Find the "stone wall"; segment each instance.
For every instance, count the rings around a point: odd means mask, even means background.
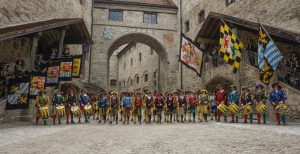
[[[118,71],[118,76],[119,76],[118,80],[121,84],[120,89],[120,91],[124,92],[125,91],[132,91],[143,90],[143,88],[145,88],[151,91],[157,90],[158,66],[159,68],[159,56],[154,50],[147,46],[143,44],[138,43],[126,52],[120,55],[118,55],[118,64],[119,62]],[[145,74],[148,74],[148,80],[149,81],[145,82],[144,77],[145,79]],[[136,83],[136,77],[139,77],[139,83]],[[141,62],[139,59],[139,54],[141,54]],[[157,72],[156,77],[154,77],[154,72]],[[133,80],[133,84],[131,86],[131,79]],[[131,63],[131,58],[133,61],[132,66]],[[126,65],[124,68],[124,64]]]

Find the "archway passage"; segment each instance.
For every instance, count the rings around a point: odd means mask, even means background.
[[[217,86],[219,85],[219,84],[224,86],[226,90],[227,89],[228,90],[230,85],[234,84],[233,83],[232,81],[226,78],[219,76],[217,76],[215,77],[209,81],[206,85],[206,88],[210,91],[215,91]]]
[[[115,56],[116,51],[121,52],[125,52],[120,55],[124,54],[130,50],[125,48],[128,46],[131,48],[135,48],[136,46],[134,45],[142,45],[146,46],[150,49],[149,52],[152,55],[152,52],[156,52],[153,55],[155,55],[159,57],[156,59],[152,59],[148,57],[150,59],[146,59],[149,61],[149,66],[144,66],[140,66],[143,71],[139,74],[139,78],[140,82],[138,84],[142,83],[147,82],[149,77],[155,76],[155,81],[151,81],[156,87],[156,88],[152,90],[160,90],[160,81],[163,81],[162,76],[165,76],[163,75],[162,75],[165,71],[167,60],[167,53],[165,49],[161,43],[155,38],[149,35],[141,33],[131,33],[122,36],[116,39],[109,48],[108,51],[108,55],[107,59],[108,63],[107,68],[107,78],[109,82],[111,75],[111,73],[116,70],[111,70],[114,68],[111,68],[112,64],[112,59],[116,59],[111,57]],[[118,69],[117,68],[118,73],[127,67],[131,66],[133,60],[126,62],[120,62],[119,64],[119,59],[117,59],[117,65]],[[149,72],[151,73],[146,73],[147,75],[144,73],[153,61],[155,61],[156,65],[155,71]],[[140,55],[142,54],[146,54],[144,50],[142,50],[138,53],[140,58],[134,58],[134,61],[138,61],[142,62],[141,57],[145,58],[146,57]],[[126,86],[121,83],[119,82],[118,86]],[[113,89],[109,83],[109,89]],[[139,88],[135,86],[134,88],[135,90],[139,89]],[[118,75],[118,77],[119,81],[121,81],[119,77],[121,75]],[[120,51],[119,47],[124,48]],[[118,65],[121,65],[125,67],[121,67]],[[130,76],[132,77],[135,75],[133,74]],[[136,84],[136,80],[134,80],[135,85]],[[117,56],[119,55],[121,54],[117,54]],[[115,88],[119,90],[121,89]],[[127,89],[131,89],[133,88],[129,88]],[[140,88],[141,90],[144,88]]]

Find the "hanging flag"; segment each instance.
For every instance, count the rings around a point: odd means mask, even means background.
[[[62,81],[71,81],[72,79],[72,68],[73,58],[69,57],[65,57],[67,58],[62,58],[62,59],[60,63],[60,67],[59,80]]]
[[[58,86],[59,80],[59,74],[60,62],[57,60],[53,60],[53,61],[48,63],[47,65],[47,69],[46,84],[45,82],[46,86],[52,87],[53,86]]]
[[[45,90],[45,84],[46,76],[42,74],[38,73],[33,73],[35,74],[32,74],[31,78],[30,87],[29,98],[31,99],[35,99],[36,97],[37,96],[38,96],[40,90]]]
[[[77,56],[73,56],[73,60],[72,73],[72,78],[79,78],[80,76],[81,69],[82,55],[75,55]]]
[[[181,40],[180,55],[179,60],[188,67],[193,70],[200,76],[201,76],[203,59],[203,51],[202,51],[195,45],[194,45],[190,39],[186,37],[182,34]]]
[[[232,65],[233,69],[233,71],[235,74],[238,70],[240,66],[242,49],[243,49],[243,45],[241,41],[239,40],[235,34],[233,34],[229,26],[222,20],[223,23],[220,28],[220,44],[221,46],[220,51],[220,55],[228,64]]]
[[[6,106],[6,110],[21,109],[28,109],[29,107],[28,98],[29,88],[30,76],[24,76],[21,78],[17,78],[19,77],[13,78],[12,77],[9,81],[9,88],[7,100]]]
[[[270,79],[272,78],[273,74],[273,73],[276,69],[279,63],[283,57],[279,50],[272,39],[271,38],[265,30],[263,26],[261,24],[259,28],[258,48],[258,61],[259,69],[260,79],[263,83],[267,85],[270,83]]]

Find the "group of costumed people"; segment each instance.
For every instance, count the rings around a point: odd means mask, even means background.
[[[218,85],[215,92],[209,92],[206,88],[195,92],[178,90],[163,93],[155,92],[153,94],[149,91],[139,92],[134,93],[124,92],[120,95],[115,91],[102,91],[95,95],[88,95],[87,90],[83,88],[78,98],[75,88],[69,88],[65,96],[60,89],[56,90],[52,98],[52,103],[53,107],[51,113],[49,108],[50,102],[50,98],[46,95],[45,91],[40,91],[40,95],[36,97],[36,105],[37,109],[36,120],[37,125],[41,117],[44,121],[44,124],[47,124],[47,119],[52,118],[54,125],[57,121],[61,125],[61,119],[66,117],[66,124],[73,123],[75,116],[79,121],[76,123],[81,123],[81,117],[84,116],[85,122],[89,122],[91,116],[100,123],[107,123],[112,124],[114,121],[117,125],[120,120],[124,124],[129,124],[131,120],[132,122],[142,124],[142,118],[145,123],[150,124],[151,122],[162,123],[162,121],[169,123],[176,122],[180,123],[189,122],[195,122],[197,117],[199,122],[208,122],[208,116],[210,112],[210,120],[220,121],[221,114],[224,116],[224,122],[227,122],[227,116],[231,116],[231,123],[238,122],[238,115],[242,115],[246,124],[250,118],[250,123],[253,123],[253,114],[257,113],[257,120],[260,125],[261,121],[266,125],[266,113],[268,110],[265,104],[269,101],[274,108],[277,124],[281,123],[286,124],[285,114],[287,110],[285,103],[286,97],[281,85],[278,82],[272,85],[273,89],[268,97],[263,85],[257,85],[253,91],[248,87],[242,87],[240,93],[237,89],[237,86],[233,85],[230,86],[230,91],[226,91],[223,85]]]

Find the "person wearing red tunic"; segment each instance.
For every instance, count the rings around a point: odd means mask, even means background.
[[[143,99],[140,92],[137,92],[135,97],[134,98],[134,102],[133,100],[134,104],[134,114],[135,112],[134,117],[134,125],[136,122],[136,117],[138,117],[138,120],[141,125],[142,113]]]
[[[156,118],[156,123],[161,123],[162,117],[162,112],[164,105],[165,100],[164,100],[163,96],[159,93],[157,93],[156,96],[154,103],[154,105],[156,110],[157,120]]]
[[[195,122],[196,111],[197,99],[193,91],[189,91],[189,95],[187,96],[188,110],[188,121],[191,122],[191,115],[193,115],[193,122]]]
[[[216,97],[215,97],[217,105],[220,105],[222,103],[226,105],[227,104],[226,93],[223,86],[219,85],[217,86]],[[217,120],[215,121],[219,122],[220,120],[221,113],[218,109],[217,114]],[[224,121],[227,122],[227,118],[226,115],[222,115],[224,116]]]

